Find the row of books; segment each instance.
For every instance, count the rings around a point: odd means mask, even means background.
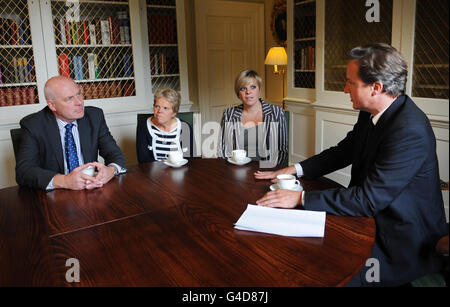
[[[1,58],[0,56],[0,84],[17,83],[22,83],[35,82],[35,75],[31,59],[24,57],[17,57]]]
[[[148,22],[147,23],[148,27],[149,43],[152,44],[177,44],[177,40],[176,17],[173,15],[147,15]]]
[[[106,54],[101,54],[89,53],[85,56],[77,55],[73,56],[66,53],[62,53],[58,55],[58,62],[60,74],[61,75],[73,78],[75,80],[84,80],[88,79],[92,80],[96,79],[115,78],[119,77],[123,78],[132,77],[133,74],[132,59],[130,54],[125,54],[121,56],[117,56],[113,57]]]
[[[160,54],[156,54],[150,55],[150,63],[151,73],[152,75],[173,74],[177,74],[179,73],[179,69],[178,56],[174,55],[167,55],[163,53],[158,53]]]
[[[110,98],[116,97],[134,96],[134,82],[120,81],[113,81],[111,82],[85,83],[79,84],[85,100],[93,99]]]
[[[5,88],[0,88],[0,107],[5,106],[19,105],[32,104],[37,103],[36,98],[37,100],[36,87],[27,87]]]
[[[130,31],[130,25],[128,15],[126,11],[117,12],[117,17],[110,16],[103,20],[93,19],[95,20],[69,21],[66,17],[62,16],[55,18],[55,25],[56,43],[60,45],[100,45],[123,44],[131,44]]]
[[[305,70],[315,70],[315,47],[311,46],[310,46],[305,47],[300,49],[296,49],[295,56],[295,67],[296,69]]]
[[[31,44],[30,39],[31,38],[29,30],[29,25],[28,21],[23,21],[19,18],[13,19],[9,19],[0,17],[0,45],[27,45]]]

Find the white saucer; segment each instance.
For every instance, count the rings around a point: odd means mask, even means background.
[[[164,165],[165,164],[167,165],[175,168],[180,167],[186,164],[188,161],[187,159],[183,159],[179,162],[180,163],[174,164],[168,161],[164,161]]]
[[[251,160],[251,158],[250,157],[246,157],[240,162],[238,162],[232,159],[233,158],[228,158],[227,161],[232,164],[237,165],[244,165],[250,162]]]
[[[294,185],[296,186],[288,190],[297,191],[303,191],[303,187],[300,185]],[[273,184],[270,186],[270,190],[272,190],[272,191],[280,189],[278,185],[279,184]]]

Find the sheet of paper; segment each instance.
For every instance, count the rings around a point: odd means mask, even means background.
[[[284,209],[264,207],[248,204],[247,208],[235,224],[235,228],[243,230],[261,232],[286,236],[301,237],[324,237],[326,212],[321,212],[292,209]]]

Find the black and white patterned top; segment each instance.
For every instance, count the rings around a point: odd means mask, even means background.
[[[219,140],[218,157],[230,157],[232,150],[239,149],[245,149],[252,160],[268,162],[262,167],[288,166],[288,134],[285,113],[283,109],[279,107],[265,102],[260,98],[260,103],[262,104],[263,122],[254,128],[247,129],[241,124],[242,118],[243,104],[233,107],[225,109],[221,123],[221,135]]]
[[[180,119],[176,118],[177,122],[177,126],[171,131],[167,132],[160,129],[152,123],[150,117],[147,121],[147,127],[150,134],[152,138],[152,144],[148,145],[148,149],[153,152],[154,158],[156,161],[160,161],[167,160],[168,154],[171,151],[181,151],[180,138],[181,128],[181,124]]]

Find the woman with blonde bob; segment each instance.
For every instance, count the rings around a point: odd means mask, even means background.
[[[256,161],[265,161],[267,167],[274,167],[277,165],[287,165],[288,159],[288,147],[287,128],[285,114],[284,110],[277,106],[266,103],[260,96],[262,84],[262,78],[254,70],[244,70],[237,77],[235,81],[235,92],[237,97],[241,100],[242,104],[234,107],[228,108],[224,111],[221,123],[221,133],[218,156],[223,157],[230,157],[233,150],[238,149],[242,149],[246,150],[249,157]]]

